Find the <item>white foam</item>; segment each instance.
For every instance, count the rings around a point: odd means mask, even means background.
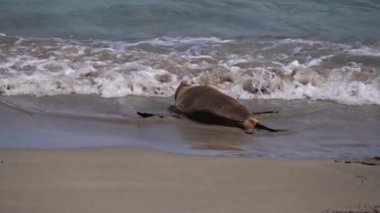
[[[351,48],[351,45],[347,44],[335,43],[331,42],[314,40],[302,39],[282,39],[278,41],[275,41],[275,43],[284,44],[301,44],[309,46],[318,45],[319,45],[323,48],[326,47],[334,49],[344,49]]]
[[[176,88],[182,80],[197,84],[205,84],[213,86],[236,98],[243,99],[263,98],[268,99],[301,99],[330,100],[346,104],[380,104],[380,74],[375,72],[369,72],[366,64],[351,62],[329,68],[324,66],[325,62],[340,54],[357,54],[365,56],[369,51],[372,58],[380,49],[352,48],[344,45],[315,41],[284,39],[267,42],[269,46],[265,46],[262,42],[256,48],[254,40],[251,47],[237,41],[223,40],[216,38],[161,38],[133,43],[96,41],[85,43],[77,41],[47,40],[39,40],[23,39],[13,42],[1,57],[5,57],[0,64],[0,95],[19,95],[23,94],[41,96],[63,94],[97,94],[103,97],[119,97],[129,95],[154,96],[170,96],[174,94]],[[150,51],[138,46],[144,44],[148,44],[166,51]],[[304,48],[304,44],[309,46],[317,44],[324,48]],[[306,57],[299,57],[293,56],[301,53],[310,55]],[[279,47],[280,52],[271,51],[275,47]],[[288,47],[289,43],[297,45]],[[218,49],[223,44],[228,45]],[[231,45],[235,45],[230,52]]]
[[[363,46],[359,48],[351,49],[347,50],[346,52],[350,54],[362,56],[369,56],[380,57],[380,49],[379,47],[375,48],[371,47]]]
[[[312,59],[308,62],[307,62],[306,66],[308,67],[319,66],[324,60],[334,57],[334,55],[328,55],[324,56],[320,56],[322,57]]]
[[[283,67],[283,69],[286,74],[290,74],[299,69],[307,67],[303,65],[302,65],[297,61],[299,60],[295,60]]]
[[[163,37],[159,37],[161,38],[156,38],[149,40],[139,41],[131,43],[129,43],[119,42],[117,46],[123,46],[124,48],[129,47],[133,47],[141,45],[146,45],[146,44],[154,46],[162,46],[171,47],[177,45],[195,45],[211,43],[220,44],[233,42],[233,40],[225,40],[214,37],[202,38],[193,38],[189,37],[185,38],[181,38]]]

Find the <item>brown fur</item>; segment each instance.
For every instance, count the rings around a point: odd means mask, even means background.
[[[215,123],[221,122],[231,126],[238,126],[246,130],[247,133],[252,133],[257,123],[257,121],[248,110],[248,109],[233,98],[221,92],[214,88],[207,86],[192,86],[182,82],[177,89],[175,95],[175,106],[177,110],[191,118],[191,116],[200,120],[207,115],[210,119],[212,117]]]

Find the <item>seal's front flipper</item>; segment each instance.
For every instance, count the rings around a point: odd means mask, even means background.
[[[165,117],[162,115],[150,113],[142,112],[137,112],[137,114],[143,118],[147,118],[155,116],[157,116],[161,118]]]
[[[265,111],[261,112],[252,112],[252,115],[258,115],[265,114],[269,114],[280,113],[277,111]]]
[[[283,130],[273,129],[265,126],[259,123],[258,124],[257,122],[255,127],[258,129],[261,129],[266,130],[272,132],[277,132],[286,131],[288,130]]]
[[[168,107],[168,111],[171,113],[176,114],[180,114],[180,111],[175,107],[177,106],[171,105]]]

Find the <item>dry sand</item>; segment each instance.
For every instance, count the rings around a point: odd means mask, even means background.
[[[370,166],[353,163],[335,162],[331,160],[294,160],[217,157],[201,157],[170,154],[138,148],[124,148],[81,149],[71,150],[0,150],[0,213],[15,212],[35,213],[54,212],[108,212],[276,212],[335,212],[350,212],[378,211],[380,203],[380,166]]]

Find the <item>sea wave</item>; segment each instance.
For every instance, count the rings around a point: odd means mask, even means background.
[[[330,100],[345,104],[359,105],[364,104],[380,104],[380,44],[344,44],[303,39],[249,38],[245,39],[227,40],[213,37],[209,38],[174,38],[164,37],[143,41],[131,42],[92,40],[77,40],[25,38],[0,34],[0,95],[34,95],[39,96],[65,94],[97,94],[103,97],[119,97],[129,95],[152,96],[171,96],[181,81],[187,81],[192,84],[213,86],[236,98],[243,99],[297,99]]]

